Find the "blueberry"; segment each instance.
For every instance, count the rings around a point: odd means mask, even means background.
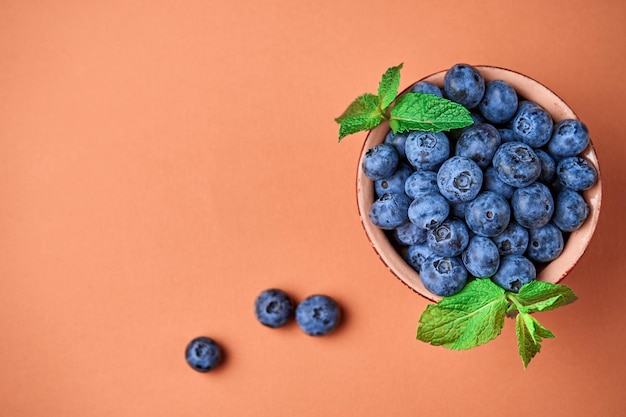
[[[501,195],[507,199],[511,198],[516,188],[502,181],[493,166],[489,166],[484,170],[483,177],[483,185],[482,189],[485,191],[491,191]]]
[[[493,159],[493,165],[498,175],[502,181],[514,187],[523,187],[532,184],[538,178],[541,173],[541,161],[530,146],[520,142],[515,141],[502,144],[495,153]]]
[[[413,167],[420,170],[436,170],[447,159],[450,154],[450,145],[449,140],[446,135],[442,132],[437,133],[421,131],[411,131],[408,135],[405,144],[405,151],[406,157]]]
[[[528,230],[514,221],[511,221],[505,230],[501,233],[491,238],[496,245],[501,256],[516,255],[523,255],[528,247],[529,237]]]
[[[492,279],[496,284],[508,291],[514,292],[518,292],[523,285],[535,279],[536,277],[536,269],[533,263],[525,257],[520,255],[510,255],[501,258],[500,263],[500,267]]]
[[[434,254],[425,259],[421,268],[420,275],[422,282],[426,288],[432,293],[439,296],[449,296],[459,292],[464,287],[467,282],[467,271],[459,257],[445,257]]]
[[[525,255],[532,260],[538,262],[549,262],[557,258],[562,252],[564,248],[564,241],[562,233],[559,228],[551,222],[539,228],[533,229],[529,229],[529,244]]]
[[[558,181],[563,187],[577,191],[589,189],[594,185],[597,179],[597,172],[594,166],[586,159],[579,157],[567,157],[560,161],[557,166],[557,175]]]
[[[283,326],[293,317],[294,307],[292,300],[284,291],[277,289],[269,289],[260,293],[256,299],[254,308],[256,317],[260,323],[268,327],[275,328]]]
[[[537,228],[546,224],[551,218],[554,212],[554,203],[552,195],[549,188],[541,183],[537,182],[525,187],[517,189],[513,195],[511,201],[514,219],[522,226],[528,228]]]
[[[186,361],[191,368],[199,372],[207,372],[213,369],[221,363],[222,357],[222,351],[218,344],[213,339],[202,336],[194,339],[187,345],[185,352]]]
[[[456,64],[446,72],[444,79],[444,92],[449,99],[460,104],[469,109],[476,107],[482,99],[485,92],[485,82],[478,70],[471,66],[466,64]]]
[[[490,277],[494,275],[499,268],[500,260],[500,255],[496,245],[490,238],[479,236],[474,236],[470,241],[462,256],[462,260],[467,270],[472,276],[480,278]]]
[[[469,203],[470,202],[451,202],[450,205],[450,210],[451,216],[456,217],[460,219],[464,219],[465,217],[465,212],[466,208]]]
[[[406,252],[407,262],[411,267],[419,273],[424,262],[427,258],[433,254],[427,242],[416,244],[408,247]]]
[[[438,172],[437,179],[440,193],[451,202],[469,201],[476,197],[481,190],[483,179],[483,174],[481,169],[475,162],[468,158],[460,156],[454,156],[444,162]]]
[[[530,146],[537,148],[546,144],[550,139],[552,133],[553,121],[549,113],[541,107],[537,105],[535,106],[526,106],[519,109],[514,118],[511,125],[513,132],[518,140],[525,143]]]
[[[486,119],[493,123],[504,123],[510,120],[516,113],[518,105],[518,97],[514,88],[504,81],[500,80],[494,80],[486,84],[484,96],[479,104],[479,109]]]
[[[441,89],[436,85],[432,83],[425,81],[419,81],[412,86],[410,91],[414,93],[419,93],[430,94],[435,95],[441,98],[444,98]]]
[[[583,197],[576,191],[566,189],[560,192],[555,199],[555,209],[552,220],[558,228],[565,232],[571,232],[580,228],[588,216],[589,212],[589,208]]]
[[[411,203],[411,199],[403,193],[401,194],[384,194],[375,201],[373,203],[369,212],[369,217],[373,224],[382,229],[389,230],[393,229],[405,223],[409,220],[408,213],[409,206]]]
[[[518,104],[518,108],[516,113],[523,111],[528,109],[537,107],[542,108],[539,104],[533,101],[529,100],[520,100]],[[512,126],[512,124],[513,120],[508,124]]]
[[[303,332],[311,336],[322,336],[327,334],[334,330],[338,325],[341,317],[341,312],[339,306],[331,297],[321,294],[316,294],[305,298],[296,308],[295,316],[297,323]]]
[[[399,162],[399,157],[398,153],[392,145],[383,143],[369,149],[365,154],[362,163],[363,172],[365,176],[374,181],[388,177],[395,171]]]
[[[399,226],[394,230],[394,236],[397,242],[401,245],[409,246],[425,242],[427,237],[427,230],[419,227],[409,221]]]
[[[457,141],[455,153],[458,156],[463,156],[473,160],[480,167],[484,169],[490,164],[494,154],[500,145],[501,141],[500,135],[497,129],[491,125],[486,123],[482,123],[469,128],[462,133]]]
[[[393,146],[396,150],[398,154],[400,159],[406,158],[405,151],[405,144],[407,136],[406,132],[400,133],[394,133],[391,129],[387,134],[385,138],[383,143]]]
[[[556,173],[556,163],[554,159],[546,152],[540,149],[534,149],[535,153],[539,159],[541,164],[541,172],[537,180],[546,183],[550,183],[554,180]]]
[[[460,255],[467,246],[469,242],[469,235],[467,227],[464,222],[458,219],[452,218],[446,220],[439,225],[428,231],[427,236],[427,241],[429,246],[433,253],[442,256],[452,257]]]
[[[558,157],[565,157],[576,156],[582,152],[587,146],[590,140],[588,129],[583,123],[578,120],[572,119],[565,119],[556,124],[551,138],[547,144],[547,148],[550,153]]]
[[[474,122],[470,125],[459,129],[453,129],[448,132],[449,139],[457,140],[463,132],[479,124],[485,123],[486,119],[478,112],[474,111],[470,111],[470,116]]]
[[[419,170],[414,172],[405,180],[404,189],[405,193],[410,197],[414,199],[424,194],[428,193],[439,192],[439,189],[437,183],[437,173],[433,171]]]
[[[484,191],[478,195],[475,199],[469,202],[465,211],[465,219],[468,226],[477,235],[489,237],[499,235],[508,225],[510,220],[511,214],[510,206],[504,197],[499,194],[489,191]]]
[[[500,127],[502,128],[498,128],[502,143],[507,142],[516,141],[516,138],[514,133],[512,129],[504,127]]]
[[[429,229],[435,227],[444,221],[448,217],[450,209],[448,201],[438,193],[431,193],[429,194],[425,194],[412,201],[408,209],[408,214],[409,220],[420,228]]]
[[[406,179],[414,172],[407,164],[400,163],[395,171],[388,177],[378,180],[374,183],[376,195],[380,196],[386,193],[397,194],[404,193],[405,183]]]

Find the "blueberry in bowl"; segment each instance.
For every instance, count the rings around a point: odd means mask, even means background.
[[[387,119],[370,130],[362,149],[357,176],[357,205],[364,230],[375,251],[393,275],[415,292],[435,302],[452,293],[474,278],[488,278],[509,291],[514,291],[529,280],[557,283],[565,277],[583,255],[595,231],[601,207],[602,187],[599,163],[588,128],[565,102],[549,89],[526,75],[499,67],[459,64],[416,81],[397,96],[413,92],[438,95],[465,106],[475,122],[466,128],[434,133],[415,131],[393,132]],[[361,165],[368,151],[383,142],[395,146],[398,161],[392,160],[389,165],[408,166],[413,172],[402,172],[405,183],[404,197],[394,197],[400,204],[393,205],[394,221],[381,228],[370,218],[370,211],[378,197],[374,185],[376,181],[366,176]],[[394,228],[405,227],[407,219],[427,236],[426,242],[413,238],[401,245]],[[451,233],[448,225],[464,221],[468,233]]]

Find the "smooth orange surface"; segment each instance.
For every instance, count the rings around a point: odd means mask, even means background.
[[[526,1],[522,2],[390,1],[55,1],[4,1],[0,8],[0,416],[304,416],[489,415],[620,416],[624,414],[626,256],[624,115],[626,52],[626,5],[621,1]],[[333,120],[356,95],[374,91],[385,68],[405,62],[401,86],[459,62],[501,66],[527,74],[556,91],[588,125],[600,160],[604,187],[602,212],[594,241],[565,282],[581,297],[575,304],[537,317],[555,334],[525,372],[517,355],[513,321],[507,321],[501,337],[472,351],[453,352],[414,340],[418,317],[428,303],[392,276],[370,247],[358,217],[355,194],[356,164],[365,133],[354,135],[337,144],[337,126]],[[328,293],[342,305],[346,319],[336,332],[322,339],[305,336],[294,323],[275,331],[257,324],[251,307],[257,294],[268,287],[281,287],[299,300],[313,293]],[[223,366],[207,375],[193,372],[183,359],[186,342],[199,334],[214,337],[227,351]]]

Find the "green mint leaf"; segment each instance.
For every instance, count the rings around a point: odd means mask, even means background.
[[[504,290],[488,279],[478,279],[468,283],[462,291],[454,295],[442,298],[437,304],[430,304],[421,315],[417,332],[417,339],[438,346],[443,346],[450,349],[457,350],[469,349],[488,342],[499,335],[504,324],[506,310],[508,303]]]
[[[403,132],[409,130],[419,130],[437,132],[466,127],[473,123],[470,113],[466,108],[459,104],[430,94],[416,93],[407,93],[398,98],[395,104],[391,110],[390,119],[390,126],[394,133]]]
[[[573,302],[577,300],[577,297],[571,289],[564,285],[551,283],[540,281],[532,281],[521,287],[517,294],[511,293],[507,295],[513,302],[511,310],[517,309],[525,313],[531,313],[552,310]]]
[[[516,316],[516,333],[518,341],[518,350],[523,362],[524,368],[526,368],[533,357],[540,351],[542,338],[554,338],[554,334],[543,326],[533,317],[529,314],[521,312]]]
[[[400,65],[388,69],[383,76],[379,84],[378,91],[379,106],[383,112],[384,112],[397,96],[400,80],[400,71],[403,66],[402,62]]]
[[[361,131],[366,131],[372,129],[382,122],[383,118],[382,112],[378,106],[378,97],[373,94],[367,93],[360,96],[352,102],[342,115],[335,119],[336,122],[340,123],[339,142],[346,136]]]
[[[341,122],[349,117],[378,112],[378,98],[376,95],[369,93],[365,93],[355,99],[341,115],[334,120],[338,123],[342,123]]]

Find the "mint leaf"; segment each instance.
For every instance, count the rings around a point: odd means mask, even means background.
[[[526,368],[533,357],[540,351],[542,338],[554,338],[554,334],[543,326],[533,317],[529,314],[521,312],[516,318],[516,333],[518,341],[518,350],[523,362],[524,368]]]
[[[466,108],[459,104],[430,94],[416,93],[407,93],[398,98],[395,104],[391,110],[390,119],[390,126],[394,133],[403,132],[409,130],[419,130],[437,132],[466,127],[473,123],[470,113]]]
[[[462,291],[452,296],[445,297],[436,304],[429,305],[420,317],[417,332],[417,339],[434,345],[440,345],[453,350],[460,350],[469,349],[488,342],[499,335],[504,324],[506,309],[508,304],[504,290],[488,279],[478,279],[468,283]]]
[[[400,71],[403,66],[402,62],[400,65],[388,69],[383,76],[379,84],[378,91],[379,106],[383,112],[393,101],[397,97],[400,79]]]
[[[510,293],[506,296],[514,302],[509,310],[510,313],[516,309],[525,313],[531,313],[552,310],[562,306],[576,301],[577,297],[571,289],[564,285],[551,283],[540,281],[531,281],[520,288],[518,294]]]
[[[334,120],[338,123],[340,123],[344,120],[350,117],[355,116],[372,113],[374,112],[379,113],[378,108],[378,98],[376,95],[369,93],[365,93],[355,99],[341,115]]]
[[[352,102],[342,115],[335,119],[336,122],[340,123],[339,142],[347,135],[372,129],[382,122],[383,118],[383,114],[378,105],[378,97],[373,94],[367,93],[360,96]]]

